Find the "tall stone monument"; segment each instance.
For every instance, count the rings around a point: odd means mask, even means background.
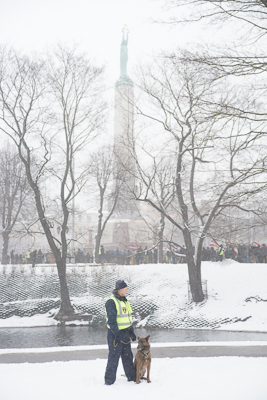
[[[127,73],[128,51],[128,38],[129,32],[125,25],[122,31],[122,38],[120,54],[120,77],[115,85],[115,100],[114,123],[114,153],[116,169],[114,175],[115,182],[121,186],[120,193],[115,213],[116,217],[127,219],[131,219],[137,216],[137,212],[136,203],[133,197],[133,193],[135,186],[135,164],[133,155],[134,141],[134,98],[133,83]]]
[[[114,173],[114,187],[119,186],[120,190],[116,208],[111,219],[108,221],[103,235],[102,242],[106,250],[119,248],[121,251],[142,246],[150,246],[152,243],[151,233],[148,229],[145,221],[141,219],[133,193],[135,188],[135,162],[133,154],[134,142],[134,88],[133,83],[127,73],[128,51],[128,30],[125,25],[122,32],[122,39],[120,53],[120,76],[115,85],[114,135],[114,159],[116,167]]]

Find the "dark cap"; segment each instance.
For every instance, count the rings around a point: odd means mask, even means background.
[[[120,280],[116,281],[116,283],[115,290],[119,290],[124,288],[128,286],[124,280]]]

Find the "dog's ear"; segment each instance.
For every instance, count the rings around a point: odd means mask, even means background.
[[[144,338],[148,341],[150,337],[150,335],[148,335],[148,336]]]
[[[137,335],[136,335],[139,341],[141,338]]]

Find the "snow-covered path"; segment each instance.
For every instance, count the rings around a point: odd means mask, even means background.
[[[76,399],[83,400],[91,399],[102,400],[116,400],[121,397],[131,400],[166,399],[193,400],[267,400],[267,383],[266,378],[267,358],[219,357],[213,358],[178,358],[152,359],[151,377],[152,383],[148,384],[144,381],[139,385],[129,382],[121,376],[123,372],[121,363],[118,370],[116,383],[112,386],[105,386],[102,381],[107,360],[56,362],[41,364],[0,364],[1,383],[0,388],[0,400],[72,400]]]

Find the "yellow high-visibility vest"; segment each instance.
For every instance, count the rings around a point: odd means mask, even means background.
[[[117,313],[117,321],[118,329],[120,330],[125,329],[131,326],[132,324],[132,310],[129,301],[125,301],[127,302],[121,301],[113,295],[109,298],[115,302]],[[105,306],[106,318],[107,326],[110,330],[110,326],[108,325],[108,321],[106,308]]]

